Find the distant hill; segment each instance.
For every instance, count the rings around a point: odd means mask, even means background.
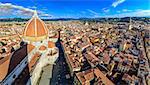
[[[125,17],[123,18],[80,18],[76,19],[72,18],[64,18],[50,19],[43,19],[41,20],[48,21],[62,21],[77,20],[85,21],[98,22],[107,22],[105,21],[112,22],[128,22],[130,18],[129,17]],[[5,19],[0,19],[0,22],[14,22],[12,21],[19,22],[27,21],[30,19],[16,18],[7,18]],[[132,17],[132,20],[139,21],[150,22],[150,17]]]
[[[19,22],[28,21],[29,19],[17,18],[6,18],[4,19],[0,19],[0,22],[14,22],[12,21]]]

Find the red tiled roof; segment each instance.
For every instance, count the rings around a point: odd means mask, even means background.
[[[75,57],[71,56],[68,56],[68,60],[72,68],[75,68],[80,67],[79,63],[77,59],[72,59]]]
[[[97,67],[95,70],[94,68],[94,74],[95,74],[97,78],[101,78],[101,81],[106,85],[115,85],[112,83],[113,82],[109,80]]]
[[[94,79],[94,75],[93,71],[91,72],[90,72],[84,75],[85,79],[88,81]]]
[[[55,47],[55,43],[51,41],[48,41],[48,48],[52,48]]]
[[[29,53],[36,47],[34,45],[30,44],[29,45],[28,43],[27,48],[28,53]]]
[[[5,56],[5,57],[0,63],[0,80],[3,80],[11,71],[12,73],[12,71],[22,60],[23,59],[27,56],[27,49],[26,45],[24,46],[13,53],[12,56],[8,55],[10,56]]]
[[[40,54],[39,53],[35,53],[32,58],[32,59],[29,63],[28,65],[29,69],[30,72],[32,69],[32,65],[33,67],[39,58]]]
[[[35,37],[46,35],[48,34],[48,30],[46,26],[43,21],[36,17],[33,17],[28,23],[25,28],[24,34],[22,35],[26,36]]]
[[[42,51],[45,50],[46,50],[46,46],[43,45],[38,49]]]
[[[122,78],[124,80],[132,81],[133,79],[130,75],[126,74],[124,74]]]
[[[6,76],[8,72],[9,65],[10,61],[10,58],[8,59],[4,62],[1,64],[0,65],[0,81],[2,81]]]
[[[82,84],[88,84],[85,82],[89,82],[94,79],[94,76],[93,69],[90,69],[88,70],[76,73],[76,75],[79,80]]]

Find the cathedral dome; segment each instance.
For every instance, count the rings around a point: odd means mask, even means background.
[[[35,12],[33,16],[29,21],[25,27],[24,33],[23,34],[24,40],[30,41],[33,42],[41,41],[47,38],[48,34],[48,30],[45,24],[38,16],[36,12]]]

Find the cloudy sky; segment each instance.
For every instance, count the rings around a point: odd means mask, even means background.
[[[150,17],[150,0],[0,0],[0,18],[12,18],[17,17],[28,18],[32,16],[33,12],[36,9],[38,11],[38,15],[43,18],[78,18],[85,17],[89,18],[102,17],[130,17],[134,16],[141,17],[143,16]]]

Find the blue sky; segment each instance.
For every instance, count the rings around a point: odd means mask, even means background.
[[[78,18],[85,17],[89,18],[102,17],[127,17],[138,16],[136,17],[146,16],[150,17],[150,0],[10,0],[8,1],[4,0],[0,0],[0,18],[7,18],[20,17],[27,18],[32,16],[34,10],[36,9],[38,12],[40,17],[45,18]]]

